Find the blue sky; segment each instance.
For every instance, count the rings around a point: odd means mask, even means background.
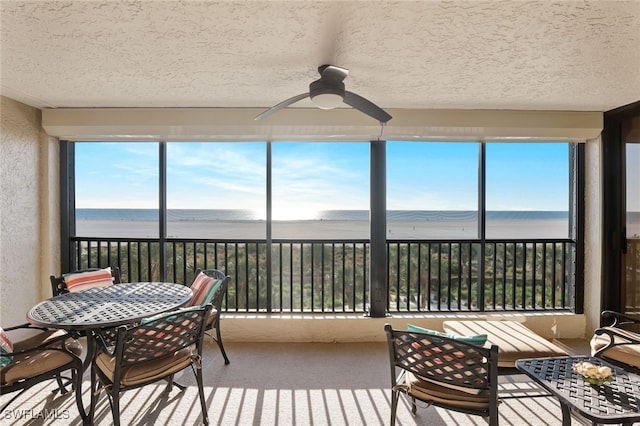
[[[307,218],[317,210],[342,209],[367,209],[369,202],[369,143],[291,143],[272,143],[274,218]],[[220,208],[265,210],[265,143],[180,143],[168,143],[167,156],[168,170],[168,208]],[[477,169],[478,143],[425,143],[388,141],[387,146],[387,207],[391,210],[475,210],[477,206]],[[543,143],[537,144],[503,143],[487,145],[487,209],[495,210],[568,210],[568,149],[566,144]],[[128,143],[76,143],[77,184],[76,194],[77,208],[158,208],[158,144],[150,142]]]

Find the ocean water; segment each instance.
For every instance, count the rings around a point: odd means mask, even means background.
[[[167,213],[167,221],[251,221],[264,219],[264,214],[252,210],[234,209],[213,209],[209,210],[183,209],[170,209]],[[76,212],[76,220],[110,220],[133,221],[153,221],[158,220],[158,210],[152,209],[112,209],[78,208]],[[477,211],[436,211],[392,210],[387,212],[387,219],[391,221],[444,221],[477,220]],[[568,220],[568,212],[563,211],[487,211],[486,220]],[[318,211],[315,217],[305,220],[322,221],[369,221],[369,212],[365,210],[325,210]],[[637,212],[637,220],[640,221],[640,212]]]

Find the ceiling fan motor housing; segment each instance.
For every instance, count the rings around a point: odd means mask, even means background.
[[[333,81],[330,82],[325,79],[320,79],[311,83],[309,87],[309,96],[320,109],[331,109],[337,107],[342,101],[345,95],[345,86],[343,82]]]

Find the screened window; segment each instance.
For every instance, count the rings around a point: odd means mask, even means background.
[[[387,147],[387,239],[396,239],[478,238],[478,181],[479,143],[407,142],[388,142]]]
[[[626,146],[626,234],[626,238],[640,239],[640,141],[637,143],[627,143]]]
[[[486,238],[569,238],[569,143],[486,143]]]
[[[158,237],[159,175],[158,169],[159,153],[158,143],[150,142],[76,142],[75,147],[75,195],[76,217],[76,235],[84,237],[128,237],[139,238]]]
[[[266,150],[264,142],[228,143],[193,143],[176,142],[167,144],[167,237],[173,238],[249,239],[266,237],[265,221],[266,217]]]
[[[317,143],[313,142],[291,143],[280,142],[272,144],[272,164],[273,188],[272,192],[273,238],[309,239],[332,239],[369,238],[369,143]]]

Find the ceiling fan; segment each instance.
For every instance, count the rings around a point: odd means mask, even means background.
[[[332,109],[337,107],[343,102],[381,122],[385,123],[392,118],[388,113],[370,101],[352,92],[345,90],[345,86],[343,80],[348,76],[349,70],[333,65],[323,65],[317,68],[321,78],[312,82],[309,86],[309,92],[292,97],[268,109],[255,117],[255,120],[260,120],[296,102],[309,97],[316,106],[322,109]]]

